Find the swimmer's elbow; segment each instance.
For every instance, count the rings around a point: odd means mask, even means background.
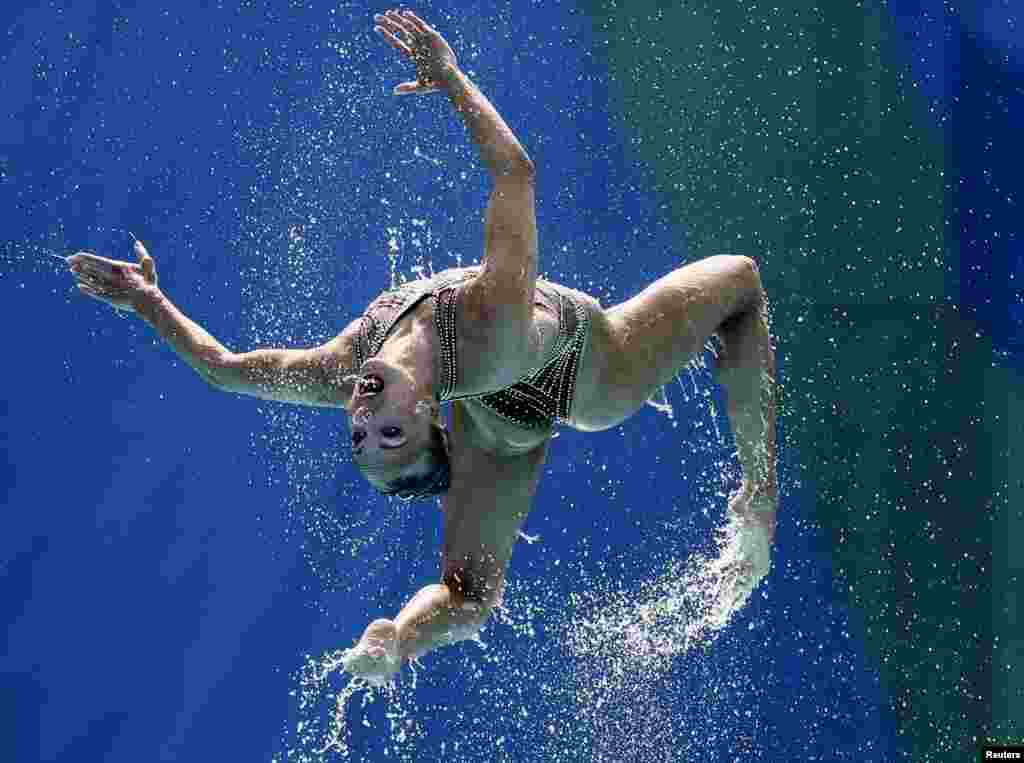
[[[468,630],[473,630],[473,634],[468,637],[475,637],[476,632],[483,628],[490,617],[495,605],[493,601],[478,599],[464,599],[458,603],[454,603],[453,608],[457,615],[454,619],[458,620]]]
[[[229,391],[225,382],[213,369],[207,368],[199,368],[197,371],[200,377],[212,388],[219,391]]]
[[[237,392],[236,385],[232,383],[233,354],[229,352],[214,351],[197,360],[200,361],[193,366],[201,378],[214,389],[227,392]]]
[[[482,599],[467,599],[458,597],[451,604],[449,623],[450,629],[446,636],[451,642],[477,639],[481,630],[484,628],[490,617],[495,605],[493,601]]]
[[[448,631],[443,634],[443,640],[448,643],[477,640],[489,619],[492,609],[489,605],[480,604],[471,612],[467,613],[463,611],[459,617],[453,618]]]
[[[459,567],[452,567],[443,575],[442,586],[446,593],[445,612],[441,638],[448,643],[476,639],[496,606],[501,602],[504,585],[501,578],[487,580]]]
[[[736,274],[736,278],[743,287],[753,307],[759,308],[764,299],[764,290],[757,261],[747,256],[735,256],[733,260],[733,270]]]
[[[493,611],[494,606],[491,604],[485,604],[480,606],[472,622],[475,629],[475,634],[478,634],[485,627],[489,620]]]

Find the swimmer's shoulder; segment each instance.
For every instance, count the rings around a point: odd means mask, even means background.
[[[357,318],[348,323],[334,338],[322,345],[311,350],[317,356],[317,360],[327,372],[330,378],[335,379],[336,383],[331,385],[340,387],[341,376],[356,372],[358,365],[358,344],[362,318]]]

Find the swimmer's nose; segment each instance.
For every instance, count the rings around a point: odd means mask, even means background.
[[[366,436],[366,432],[360,429],[352,431],[351,440],[353,447],[357,447],[364,440]]]

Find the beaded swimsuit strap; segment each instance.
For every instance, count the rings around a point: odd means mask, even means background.
[[[455,399],[454,394],[457,384],[456,347],[456,287],[449,285],[434,292],[435,304],[435,325],[440,344],[442,365],[440,402],[444,402]]]

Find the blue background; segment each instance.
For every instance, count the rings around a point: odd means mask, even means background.
[[[411,76],[409,67],[371,33],[373,8],[357,3],[112,2],[44,3],[0,10],[3,109],[0,113],[0,319],[4,340],[2,461],[0,759],[18,761],[315,760],[296,724],[327,726],[331,698],[301,708],[298,675],[306,657],[349,645],[376,616],[393,616],[409,594],[437,576],[438,518],[433,504],[398,506],[368,491],[344,457],[342,415],[227,396],[211,391],[140,324],[76,294],[57,256],[86,248],[110,257],[130,257],[130,229],[150,247],[166,294],[229,347],[308,346],[333,337],[398,271],[472,263],[480,254],[487,178],[444,98],[394,99],[390,88]],[[517,549],[510,573],[509,614],[485,631],[486,649],[467,643],[429,656],[414,688],[407,670],[398,694],[352,710],[350,752],[355,760],[703,760],[707,751],[773,761],[910,759],[911,744],[897,731],[898,699],[878,679],[885,666],[865,645],[820,519],[807,452],[782,444],[783,503],[771,577],[713,646],[677,658],[669,675],[644,677],[598,706],[576,699],[593,666],[579,665],[563,646],[578,594],[636,590],[675,559],[706,549],[724,511],[723,463],[730,450],[707,403],[718,399],[709,375],[699,370],[668,389],[674,420],[648,408],[618,430],[590,436],[561,430],[526,531],[542,539]],[[416,10],[445,34],[465,68],[515,129],[537,165],[541,269],[549,277],[616,304],[680,264],[714,252],[687,250],[686,226],[658,188],[656,167],[620,113],[622,81],[609,76],[608,34],[584,9],[569,2],[496,3],[461,11],[456,3],[426,2]],[[891,45],[885,50],[922,130],[943,143],[953,187],[944,223],[959,253],[956,304],[974,316],[1000,367],[1019,369],[1021,256],[1014,226],[1021,153],[1009,149],[1024,69],[1018,16],[996,2],[959,16],[934,3],[882,5]],[[762,260],[771,297],[784,299],[800,276]],[[798,400],[779,421],[783,435],[813,408]],[[799,349],[780,335],[780,375]]]

